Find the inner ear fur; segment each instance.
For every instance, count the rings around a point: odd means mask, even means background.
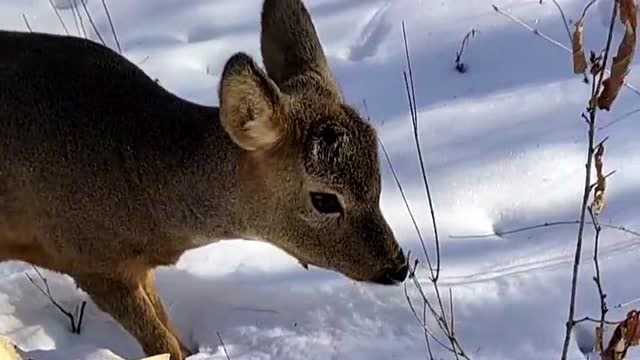
[[[284,136],[286,129],[283,117],[283,112],[286,100],[286,95],[282,94],[275,83],[261,70],[249,56],[243,53],[238,53],[230,58],[224,68],[219,90],[220,106],[220,117],[223,126],[234,142],[247,151],[264,150],[271,148]]]

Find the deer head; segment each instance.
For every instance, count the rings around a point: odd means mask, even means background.
[[[376,131],[345,103],[338,86],[331,73],[308,11],[300,0],[266,0],[263,7],[261,46],[266,73],[260,69],[250,57],[241,53],[234,55],[225,65],[220,86],[220,115],[223,126],[234,142],[243,150],[239,173],[242,191],[236,205],[242,228],[240,232],[243,236],[267,241],[289,253],[305,265],[309,264],[337,271],[355,280],[392,284],[403,281],[407,274],[407,262],[379,208],[381,185]]]

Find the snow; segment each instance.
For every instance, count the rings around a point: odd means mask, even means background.
[[[466,239],[464,235],[501,232],[527,225],[577,218],[584,172],[586,128],[580,117],[591,89],[571,73],[570,55],[496,13],[488,0],[460,1],[430,0],[307,0],[330,62],[349,102],[362,110],[363,99],[389,151],[425,235],[431,229],[413,145],[402,75],[405,66],[401,22],[406,22],[411,50],[424,154],[430,176],[443,243],[442,285],[453,289],[456,311],[456,328],[464,346],[474,359],[559,359],[569,300],[570,274],[577,227],[557,226],[502,236]],[[401,287],[383,287],[352,282],[341,275],[318,269],[306,271],[284,253],[263,243],[233,240],[187,252],[175,267],[158,269],[158,285],[168,309],[185,342],[200,352],[189,359],[226,359],[217,334],[223,338],[232,359],[425,359],[424,337],[409,310]],[[216,90],[223,64],[236,51],[245,51],[259,60],[259,0],[165,0],[143,1],[109,0],[109,5],[125,55],[169,90],[195,102],[217,104]],[[83,359],[104,360],[142,357],[140,346],[121,327],[89,301],[81,335],[70,334],[67,321],[23,275],[34,272],[28,264],[11,262],[0,265],[0,333],[10,338],[33,360]],[[640,230],[640,147],[636,109],[639,96],[625,88],[611,113],[600,113],[601,137],[608,136],[605,169],[618,171],[608,183],[608,206],[600,221]],[[640,286],[637,282],[639,238],[607,228],[602,234],[601,267],[610,306],[640,297]],[[0,0],[0,28],[24,31],[23,13],[35,31],[58,33],[64,32],[47,0]],[[568,38],[556,9],[549,0],[495,0],[496,4],[566,45]],[[391,174],[385,166],[382,207],[403,248],[422,253]],[[591,260],[593,233],[587,228],[577,305],[578,317],[600,314]],[[68,276],[44,272],[58,301],[71,309],[87,297]],[[611,1],[602,1],[592,10],[585,38],[590,49],[603,44]],[[115,48],[100,0],[87,0],[87,6],[110,46]],[[457,74],[453,61],[463,36],[471,29],[479,30],[462,57],[469,72]],[[594,326],[583,323],[576,331],[581,347],[589,347]],[[75,32],[69,0],[54,0],[71,31]],[[562,5],[569,18],[577,18],[585,1],[563,0]],[[609,319],[622,319],[630,307],[611,310]],[[570,359],[583,359],[576,342],[572,342]],[[628,81],[640,85],[640,69],[634,67]]]

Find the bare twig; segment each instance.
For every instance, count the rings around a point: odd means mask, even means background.
[[[409,81],[407,81],[407,76],[406,72],[404,73],[405,83],[407,87],[407,95],[409,99],[410,107],[410,111],[412,108],[412,125],[415,144],[420,166],[423,181],[430,211],[433,229],[436,255],[436,260],[435,269],[430,269],[432,278],[437,281],[440,271],[440,244],[434,207],[432,199],[431,191],[426,172],[422,152],[419,134],[419,122],[416,101],[414,81],[409,48],[407,39],[405,23],[402,22],[403,39],[404,43],[406,59],[408,68]],[[422,244],[426,255],[426,247]]]
[[[440,346],[447,351],[452,352],[455,351],[447,345],[442,341],[436,337],[428,327],[426,322],[422,321],[416,310],[410,297],[408,293],[408,288],[406,282],[403,286],[404,294],[411,311],[420,327],[421,327],[427,336],[429,338],[433,340]],[[428,342],[427,347],[430,355],[430,359],[434,357],[431,351],[430,343]],[[428,302],[423,302],[424,307],[428,308]]]
[[[72,11],[74,11],[74,14],[77,15],[78,21],[80,28],[82,37],[87,38],[87,35],[83,20],[82,15],[79,8],[78,7],[77,0],[73,0]],[[79,0],[81,2],[87,1],[85,0]]]
[[[630,111],[618,117],[607,124],[599,127],[598,130],[602,130],[607,128],[624,120],[635,114],[640,113],[640,109],[637,109]]]
[[[573,323],[575,325],[580,324],[578,323],[589,322],[601,324],[601,320],[599,319],[595,319],[589,316],[574,320]],[[604,323],[608,325],[616,325],[620,323],[622,321],[608,321],[606,319]]]
[[[580,18],[579,18],[578,22],[582,22],[585,18],[587,13],[591,6],[595,4],[598,0],[592,0],[587,3],[583,9],[583,11]]]
[[[602,228],[599,224],[597,216],[590,206],[588,210],[592,220],[595,232],[595,236],[593,260],[594,263],[595,275],[593,279],[596,284],[599,296],[600,304],[600,314],[599,326],[602,332],[603,331],[608,310],[606,299],[606,294],[604,293],[599,262],[599,245],[600,235]],[[603,336],[600,336],[598,340],[599,342],[599,349],[604,349]]]
[[[466,47],[469,42],[471,38],[475,37],[477,31],[474,29],[472,29],[468,32],[467,32],[461,43],[460,48],[456,53],[455,68],[458,72],[462,73],[466,73],[467,69],[466,64],[462,60],[462,56]]]
[[[453,311],[453,304],[447,309],[444,304],[438,284],[440,265],[440,247],[435,214],[419,138],[417,108],[413,73],[405,25],[403,21],[403,37],[408,70],[403,73],[416,149],[420,166],[422,178],[425,188],[431,214],[431,219],[433,226],[436,255],[436,264],[433,263],[421,231],[407,198],[392,161],[383,141],[379,139],[380,146],[392,174],[419,240],[426,260],[429,281],[434,291],[433,300],[426,294],[420,282],[415,275],[419,262],[415,259],[415,265],[411,266],[411,254],[406,254],[409,268],[409,274],[408,278],[418,292],[419,298],[422,302],[422,313],[420,317],[408,292],[408,281],[404,283],[404,294],[411,312],[423,331],[429,359],[436,359],[432,347],[432,342],[439,346],[445,351],[454,355],[456,359],[469,359],[456,337],[448,318],[450,316],[453,322],[453,314],[447,314],[448,310]],[[428,325],[432,318],[438,328],[434,327],[435,333]],[[364,110],[368,113],[366,101],[363,101]]]
[[[70,35],[70,34],[66,25],[58,9],[53,2],[53,0],[49,0],[49,3],[56,15],[60,23],[64,30],[66,35]]]
[[[484,234],[460,235],[450,235],[449,237],[453,239],[476,239],[494,237],[496,236],[503,237],[507,235],[549,227],[572,225],[579,225],[580,221],[578,220],[572,220],[568,221],[547,222],[540,224],[532,225],[524,227],[502,231]],[[640,238],[640,232],[632,230],[624,226],[608,224],[600,224],[601,227],[620,231]],[[586,224],[593,225],[593,222],[586,222]]]
[[[539,30],[530,26],[525,22],[521,19],[507,11],[494,4],[492,4],[493,9],[499,14],[504,16],[519,25],[553,45],[562,49],[569,53],[573,53],[573,50],[565,45],[545,34]],[[624,85],[626,87],[637,95],[640,95],[640,90],[633,85],[626,81],[625,80]],[[585,8],[585,14],[587,9],[596,1],[591,1]],[[605,73],[610,73],[607,69]]]
[[[106,46],[106,44],[92,17],[87,7],[86,2],[85,0],[80,0],[81,4],[93,30],[102,45]]]
[[[106,0],[102,0],[102,4],[108,20],[111,30],[114,39],[119,53],[122,53],[122,49],[119,41],[111,15],[108,7],[106,3]]]
[[[388,165],[401,196],[418,237],[421,242],[423,242],[423,237],[405,193],[404,188],[399,180],[395,168],[388,152],[382,140],[379,140],[383,154]],[[454,352],[453,349],[443,344],[436,336],[431,333],[426,324],[426,321],[421,322],[419,317],[407,292],[407,284],[405,281],[404,288],[406,299],[413,314],[425,333],[426,337],[425,339],[428,351],[430,355],[430,359],[433,358],[430,341],[429,338],[433,339],[435,342],[449,352]],[[435,310],[426,299],[426,294],[423,298],[423,311],[429,306],[431,312],[435,312]],[[415,273],[416,264],[413,269],[410,270],[410,277],[413,277]],[[428,252],[427,255],[427,261],[429,261]],[[422,291],[420,295],[424,295]]]
[[[640,302],[640,298],[636,298],[626,302],[618,304],[612,307],[615,309],[620,309]]]
[[[594,73],[593,77],[591,97],[588,103],[588,111],[589,117],[588,128],[588,141],[587,158],[585,168],[585,177],[582,201],[579,220],[580,220],[573,266],[570,298],[569,311],[561,359],[566,360],[574,324],[575,303],[580,262],[581,258],[584,229],[589,198],[592,189],[591,184],[591,175],[593,159],[595,148],[594,146],[597,128],[596,127],[598,106],[597,108],[597,98],[600,92],[611,47],[614,26],[618,8],[618,2],[614,1],[607,40],[605,50],[602,59],[602,66],[597,64],[598,71]]]
[[[73,19],[77,34],[78,37],[82,37],[82,33],[77,16],[77,10],[75,6],[75,0],[74,1],[71,5],[71,10]]]
[[[76,308],[76,315],[75,316],[65,309],[55,300],[53,296],[47,280],[38,269],[37,267],[33,266],[33,268],[38,276],[40,280],[44,285],[44,288],[39,285],[27,272],[25,275],[28,279],[42,294],[46,296],[51,303],[63,314],[68,318],[71,326],[72,333],[77,334],[81,333],[82,322],[86,305],[86,301],[82,301],[81,305]],[[76,316],[78,317],[78,320],[76,321]]]
[[[224,352],[225,356],[226,356],[227,360],[231,360],[230,359],[227,349],[223,340],[221,336],[220,332],[217,332],[217,335]]]
[[[562,8],[558,2],[556,1],[558,0],[552,0],[553,4],[555,5],[558,10],[560,14],[566,31],[570,41],[572,40],[572,36],[568,21],[566,16]]]
[[[512,21],[516,23],[552,44],[569,52],[573,52],[570,48],[556,40],[543,33],[537,29],[532,27],[526,23],[521,19],[513,15],[509,12],[505,10],[494,4],[492,4],[493,9],[498,13],[506,17]]]
[[[24,13],[21,15],[24,22],[26,26],[26,27],[31,34],[33,31],[29,23],[25,14]]]
[[[407,198],[405,193],[404,188],[398,178],[397,173],[394,167],[389,154],[381,138],[378,142],[380,143],[383,154],[388,165],[401,196],[419,240],[421,244],[424,244],[424,240],[421,232]],[[430,259],[425,247],[425,254],[427,263],[431,266]]]

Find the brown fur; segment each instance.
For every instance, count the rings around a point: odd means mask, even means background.
[[[168,353],[179,360],[189,353],[172,328],[153,283],[152,268],[175,263],[184,251],[218,240],[239,237],[267,241],[289,253],[302,263],[333,269],[357,280],[391,283],[405,279],[407,269],[403,255],[379,209],[380,181],[376,132],[343,102],[337,83],[333,80],[310,17],[300,0],[265,0],[263,12],[262,47],[266,73],[244,54],[236,54],[226,64],[220,86],[220,108],[204,107],[179,98],[163,89],[134,65],[105,47],[78,38],[0,31],[0,260],[17,259],[71,275],[99,306],[122,324],[140,343],[147,354]],[[340,213],[322,214],[311,200],[310,193],[334,194],[341,204]]]

